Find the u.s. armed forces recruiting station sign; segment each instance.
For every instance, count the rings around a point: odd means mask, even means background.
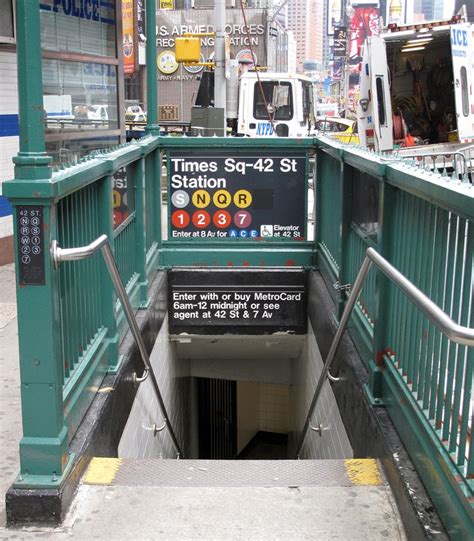
[[[170,151],[168,158],[169,171],[168,184],[169,202],[168,206],[169,240],[237,240],[306,240],[306,154],[302,152],[276,150],[271,152],[267,151],[264,158],[261,152],[249,151],[234,153],[220,150],[200,151]]]

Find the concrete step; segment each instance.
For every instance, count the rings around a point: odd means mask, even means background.
[[[387,484],[379,463],[373,460],[229,461],[187,460],[142,460],[94,458],[82,479],[71,514],[70,523],[76,535],[87,532],[87,517],[97,517],[100,508],[100,520],[94,520],[94,536],[99,539],[144,539],[175,540],[190,539],[229,540],[294,540],[298,539],[325,540],[405,540],[406,536],[390,488]]]
[[[85,484],[96,484],[122,486],[203,487],[279,487],[312,486],[328,487],[379,486],[384,484],[384,478],[378,463],[375,459],[321,460],[174,460],[103,458],[93,458],[82,481]]]

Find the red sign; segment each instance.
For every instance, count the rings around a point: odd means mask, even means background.
[[[375,7],[355,7],[350,26],[350,50],[349,55],[351,64],[358,64],[361,58],[361,48],[366,38],[375,35],[379,35],[379,10]]]

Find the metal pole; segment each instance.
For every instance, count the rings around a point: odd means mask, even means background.
[[[216,26],[215,49],[215,67],[214,104],[215,108],[221,108],[224,110],[223,119],[223,135],[226,136],[226,88],[225,65],[225,0],[215,0],[215,14]]]
[[[146,130],[148,133],[159,132],[158,117],[158,94],[156,52],[156,4],[155,0],[146,0],[146,28],[147,32],[146,53],[147,96],[147,123]]]
[[[346,0],[343,2],[343,6],[344,11],[343,16],[343,24],[346,29],[346,50],[344,70],[345,70],[344,80],[344,84],[343,101],[344,105],[345,119],[347,117],[349,102],[349,69],[350,47],[351,42],[350,39],[351,36],[349,14],[352,13],[352,8],[350,5],[350,0]]]
[[[18,80],[19,112],[21,120],[20,124],[19,153],[13,159],[16,166],[15,171],[15,179],[20,180],[24,178],[28,180],[35,179],[46,179],[51,178],[51,171],[48,166],[52,160],[45,152],[44,122],[45,112],[43,106],[42,66],[41,49],[40,9],[37,1],[33,0],[16,1],[17,64]]]

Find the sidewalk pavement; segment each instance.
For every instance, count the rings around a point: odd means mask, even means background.
[[[19,469],[18,446],[21,435],[21,422],[20,399],[18,339],[16,311],[15,274],[14,264],[4,266],[0,266],[0,376],[1,380],[0,393],[0,454],[1,458],[0,467],[0,527],[5,524],[5,509],[4,494],[15,478]]]

